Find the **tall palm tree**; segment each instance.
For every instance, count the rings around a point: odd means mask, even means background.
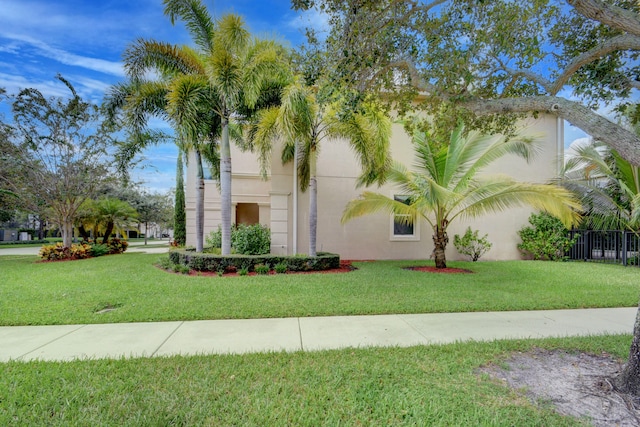
[[[119,109],[125,110],[126,124],[133,129],[133,137],[128,144],[121,146],[120,162],[128,165],[134,155],[152,143],[157,143],[160,138],[145,138],[148,119],[151,115],[165,119],[173,125],[176,135],[175,141],[180,151],[187,153],[194,152],[197,172],[196,187],[196,252],[202,252],[204,240],[204,188],[203,157],[212,167],[214,174],[218,171],[219,159],[216,142],[220,134],[220,119],[211,112],[211,105],[215,102],[205,75],[205,65],[200,54],[186,47],[180,47],[152,40],[138,40],[125,50],[125,68],[130,78],[128,82],[113,86],[107,100],[107,108],[112,111]],[[153,81],[145,80],[143,76],[151,70],[160,74],[160,79]]]
[[[365,102],[360,106],[360,110],[355,112],[349,111],[339,103],[323,104],[319,103],[313,90],[304,84],[302,78],[298,78],[283,90],[282,104],[262,111],[252,133],[252,142],[258,152],[263,175],[266,176],[275,142],[281,140],[284,144],[282,155],[283,164],[291,161],[297,151],[299,159],[297,172],[302,191],[309,189],[309,256],[316,256],[317,214],[317,157],[321,142],[325,140],[346,139],[355,151],[362,168],[362,173],[358,181],[359,186],[383,182],[386,169],[389,165],[389,141],[391,133],[391,121],[374,102]]]
[[[219,150],[219,162],[222,228],[222,255],[230,254],[231,242],[231,176],[230,131],[229,127],[232,117],[239,116],[243,111],[254,109],[260,101],[265,90],[273,87],[273,82],[287,75],[287,70],[283,48],[272,41],[252,38],[247,30],[241,18],[236,15],[226,15],[216,22],[212,20],[205,6],[198,0],[164,0],[165,12],[173,24],[178,20],[183,20],[197,47],[199,56],[199,64],[205,67],[197,77],[199,82],[206,80],[208,91],[202,85],[199,90],[212,94],[215,100],[208,108],[219,118],[221,125],[221,136]],[[184,106],[186,111],[193,111],[203,104],[194,96]]]
[[[415,132],[413,140],[416,157],[416,168],[412,172],[399,163],[394,163],[387,177],[408,197],[409,204],[372,192],[364,192],[359,198],[349,202],[343,213],[342,222],[364,215],[382,211],[397,215],[404,221],[411,223],[421,217],[432,227],[436,268],[446,268],[445,248],[448,242],[447,229],[451,222],[461,216],[475,217],[491,212],[501,211],[510,207],[526,205],[546,211],[562,220],[568,226],[578,219],[581,205],[569,191],[556,185],[519,182],[505,175],[479,176],[479,172],[496,160],[507,154],[515,154],[527,160],[531,159],[535,151],[534,140],[521,138],[496,138],[472,132],[465,136],[464,126],[460,125],[452,132],[448,145],[439,144],[422,132]]]

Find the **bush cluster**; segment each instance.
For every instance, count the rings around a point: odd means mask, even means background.
[[[62,242],[58,242],[52,245],[46,245],[41,248],[39,252],[40,258],[44,260],[68,260],[83,259],[92,257],[96,257],[108,254],[120,254],[126,251],[128,243],[121,239],[115,238],[110,240],[107,244],[98,244],[92,241],[84,241],[78,244],[72,244],[71,247],[64,247]]]
[[[91,245],[84,243],[76,244],[72,244],[71,247],[67,247],[63,246],[62,242],[58,242],[52,245],[46,245],[41,248],[38,255],[43,259],[52,261],[59,260],[66,260],[83,259],[91,257]]]
[[[248,225],[241,224],[232,226],[231,235],[231,244],[233,253],[248,255],[260,255],[269,254],[271,242],[270,235],[270,229],[264,225],[258,224]],[[206,238],[206,245],[213,248],[220,248],[222,239],[220,226],[216,231],[212,231]]]
[[[572,240],[568,236],[568,231],[559,219],[549,214],[543,212],[539,214],[532,214],[529,218],[529,222],[532,226],[525,226],[517,232],[523,242],[517,246],[523,254],[532,256],[534,260],[547,260],[558,261],[566,259],[566,254],[575,243],[579,237],[577,234]]]
[[[330,253],[320,253],[315,257],[304,256],[300,255],[292,256],[266,255],[235,255],[225,256],[203,253],[196,253],[191,250],[174,250],[169,253],[169,257],[172,263],[187,266],[192,269],[198,271],[225,272],[246,270],[248,272],[255,271],[255,266],[260,264],[272,266],[279,265],[278,269],[281,270],[286,267],[286,271],[316,271],[339,268],[340,264],[340,259],[339,255]]]

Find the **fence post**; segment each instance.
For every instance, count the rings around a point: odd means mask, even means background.
[[[625,230],[623,231],[622,232],[622,240],[623,238],[622,245],[622,262],[624,266],[627,266],[627,231]]]

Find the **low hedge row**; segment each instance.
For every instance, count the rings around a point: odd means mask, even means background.
[[[318,253],[316,257],[312,257],[299,255],[291,256],[267,255],[241,255],[237,254],[226,256],[203,253],[196,253],[185,249],[170,251],[169,256],[172,263],[187,266],[192,269],[198,271],[227,272],[245,268],[249,271],[254,271],[254,266],[259,264],[268,265],[272,268],[277,264],[286,264],[288,271],[318,271],[339,268],[340,264],[340,255],[323,252]]]
[[[45,244],[49,243],[49,241],[45,239],[41,240],[32,240],[12,241],[4,241],[0,242],[0,246],[4,245],[8,245],[35,244]]]

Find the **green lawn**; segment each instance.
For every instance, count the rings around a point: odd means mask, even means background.
[[[0,325],[30,325],[115,322],[336,315],[546,309],[598,307],[637,306],[640,290],[640,269],[584,263],[557,263],[524,261],[467,263],[451,261],[450,265],[470,269],[475,273],[454,275],[425,273],[405,270],[401,267],[421,264],[415,261],[396,261],[356,263],[359,270],[343,274],[320,274],[237,277],[195,277],[168,273],[155,267],[158,255],[132,253],[71,262],[39,263],[35,257],[0,256]],[[104,314],[95,313],[108,306],[118,309]]]
[[[237,356],[207,356],[64,362],[13,362],[0,364],[0,426],[66,426],[70,425],[133,426],[205,425],[210,426],[356,426],[569,426],[588,425],[583,421],[559,416],[547,405],[535,405],[500,382],[476,371],[482,365],[501,362],[510,352],[530,350],[533,346],[599,353],[606,351],[622,358],[628,353],[630,336],[612,336],[533,341],[507,341],[407,348],[359,349],[305,353],[252,354]]]

